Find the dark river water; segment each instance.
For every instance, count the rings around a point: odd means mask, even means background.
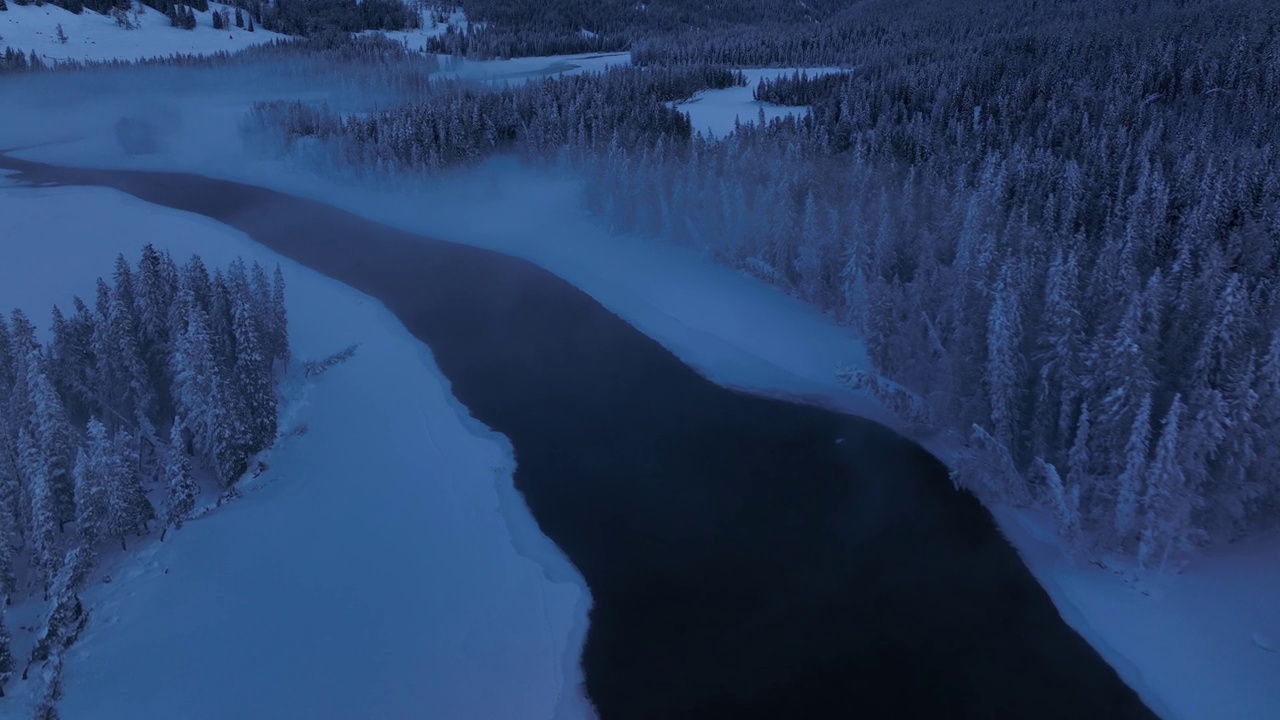
[[[874,423],[820,409],[728,391],[704,379],[658,344],[564,281],[524,260],[402,232],[325,205],[250,186],[186,175],[62,169],[1,158],[25,182],[111,186],[153,203],[199,213],[236,227],[267,247],[381,300],[431,350],[458,398],[480,420],[512,440],[519,465],[514,479],[543,531],[561,547],[586,579],[595,603],[583,659],[587,689],[603,720],[634,718],[993,718],[1089,720],[1154,717],[1108,665],[1069,627],[972,495],[954,490],[943,466],[924,450]]]

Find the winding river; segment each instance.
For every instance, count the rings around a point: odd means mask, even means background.
[[[1154,717],[1097,653],[1063,622],[1051,602],[973,496],[953,489],[944,467],[924,450],[869,421],[728,390],[705,380],[658,344],[563,280],[519,258],[412,235],[318,203],[251,186],[181,174],[65,169],[0,156],[0,167],[17,171],[20,182],[111,186],[153,203],[206,215],[245,232],[267,247],[379,299],[431,350],[457,396],[479,420],[510,438],[517,455],[516,482],[543,531],[563,549],[590,585],[594,606],[583,660],[587,689],[603,720],[701,718],[937,717],[1089,720]]]

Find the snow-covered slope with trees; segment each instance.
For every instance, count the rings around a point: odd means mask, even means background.
[[[88,10],[75,14],[52,4],[24,5],[8,2],[8,10],[0,13],[0,49],[9,46],[29,53],[34,51],[46,61],[66,61],[136,60],[180,54],[204,55],[222,51],[230,52],[285,37],[258,27],[252,32],[233,26],[218,31],[213,28],[213,12],[225,9],[233,15],[234,7],[209,2],[210,10],[205,12],[195,11],[196,26],[192,31],[171,27],[170,18],[156,10],[135,2],[133,11],[124,15],[133,29],[126,29],[114,18]],[[66,42],[59,40],[59,25]]]
[[[121,554],[105,557],[83,595],[90,621],[64,665],[62,718],[418,718],[425,710],[443,717],[590,717],[590,709],[578,694],[580,651],[589,599],[573,567],[539,531],[512,485],[510,447],[475,421],[452,399],[429,354],[385,309],[360,294],[274,256],[239,233],[202,218],[156,208],[115,192],[80,188],[21,190],[0,187],[0,230],[8,258],[0,268],[0,307],[29,307],[42,324],[48,307],[86,291],[120,251],[132,255],[147,241],[181,259],[197,252],[213,267],[238,256],[282,265],[289,287],[290,338],[296,359],[320,358],[357,343],[356,356],[310,380],[294,372],[283,385],[282,438],[262,459],[266,470],[241,485],[242,496],[192,520],[160,542],[154,535]],[[29,718],[33,682],[13,678],[0,705],[0,717]],[[31,603],[20,602],[8,611],[16,650],[30,646]]]

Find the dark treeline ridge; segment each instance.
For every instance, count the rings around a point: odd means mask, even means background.
[[[147,244],[136,266],[119,256],[110,281],[99,279],[93,301],[74,300],[69,313],[54,307],[50,338],[42,344],[34,324],[21,309],[0,320],[0,593],[9,601],[19,593],[43,592],[51,605],[28,665],[59,662],[62,651],[73,643],[86,619],[77,595],[105,543],[125,544],[126,534],[145,532],[157,517],[164,527],[179,527],[195,508],[202,482],[189,463],[193,457],[220,490],[228,487],[248,469],[251,456],[273,444],[277,433],[276,367],[289,359],[282,275],[278,267],[272,280],[261,265],[248,266],[240,259],[211,273],[197,255],[182,266]],[[0,626],[0,694],[13,669],[6,631]],[[46,705],[56,700],[56,681],[47,690]]]
[[[408,51],[402,44],[377,34],[356,37],[348,33],[334,31],[258,44],[233,53],[222,51],[209,54],[177,54],[134,61],[114,60],[87,61],[42,59],[38,54],[8,47],[0,55],[0,73],[53,70],[69,72],[102,71],[144,67],[169,68],[243,69],[257,71],[266,64],[270,67],[269,77],[273,79],[313,76],[324,66],[332,67],[336,76],[329,86],[346,81],[367,86],[369,79],[357,72],[363,69],[375,73],[377,87],[404,97],[425,91],[431,82],[431,75],[442,68],[437,57]],[[347,75],[337,75],[339,69],[345,70]]]
[[[48,4],[79,14],[88,10],[104,15],[117,16],[122,25],[128,21],[123,14],[132,12],[134,8],[133,0],[9,0],[19,6],[33,5],[40,6]],[[174,0],[138,0],[144,5],[174,18],[178,8],[183,7],[206,13],[209,9],[208,0],[193,0],[179,3]]]
[[[1275,528],[1280,515],[1280,403],[1280,125],[1280,22],[1272,5],[1256,0],[1112,3],[1094,0],[1048,3],[982,0],[961,4],[922,1],[858,5],[861,21],[832,21],[806,44],[761,29],[760,52],[744,50],[742,31],[666,47],[665,61],[712,57],[724,62],[842,66],[852,69],[831,77],[792,77],[758,86],[760,98],[813,106],[809,117],[743,126],[722,140],[665,132],[661,142],[599,143],[614,133],[594,125],[590,142],[572,129],[592,116],[566,118],[557,92],[530,90],[525,97],[564,128],[524,147],[583,173],[588,203],[619,232],[662,235],[775,283],[858,328],[879,374],[849,371],[849,382],[878,393],[909,421],[965,438],[957,477],[996,500],[1049,505],[1077,551],[1133,555],[1148,569],[1203,546]],[[405,128],[457,125],[480,137],[487,129],[478,95],[423,124],[421,103],[378,112],[375,131],[357,119],[327,121],[320,147],[334,167],[364,172],[418,172],[431,165],[430,154],[397,147]],[[637,114],[658,113],[641,80],[608,73],[572,79],[584,106],[592,92],[620,103],[627,87]],[[290,111],[258,109],[251,126],[289,128]]]
[[[255,104],[243,126],[247,141],[262,150],[280,154],[293,152],[300,139],[319,140],[319,153],[337,153],[323,161],[345,168],[361,168],[377,174],[412,169],[435,170],[472,163],[502,152],[517,152],[529,158],[555,158],[566,152],[579,159],[595,153],[620,152],[619,148],[652,148],[665,142],[686,147],[693,132],[687,115],[666,105],[702,90],[746,84],[742,73],[714,67],[648,69],[613,68],[603,74],[570,76],[494,90],[458,81],[437,82],[421,100],[400,108],[344,116],[301,102],[269,102]]]
[[[248,0],[230,0],[225,3],[246,12],[235,25],[252,32],[256,26],[287,35],[304,36],[333,31],[356,32],[367,30],[404,30],[422,27],[422,14],[417,3],[408,3],[403,0]],[[17,6],[50,4],[78,14],[86,10],[116,17],[120,25],[133,29],[128,14],[134,9],[133,0],[10,0]],[[195,26],[191,11],[209,12],[209,0],[192,0],[185,2],[170,0],[139,0],[145,5],[169,16],[175,26],[190,30]],[[224,28],[221,18],[214,18],[215,27]],[[6,9],[5,0],[0,0],[0,12]]]
[[[231,4],[250,12],[265,29],[288,35],[303,36],[333,32],[358,32],[366,30],[396,31],[421,27],[422,15],[416,4],[412,5],[401,0],[299,0],[275,0],[269,3],[258,0],[232,0]]]
[[[838,10],[850,4],[850,0],[812,0],[806,3],[781,3],[770,0],[716,0],[691,4],[682,0],[652,0],[640,4],[631,0],[548,0],[542,3],[525,0],[463,0],[462,5],[470,25],[465,29],[448,28],[445,34],[429,42],[429,51],[483,59],[596,52],[613,52],[643,47],[662,38],[675,38],[695,46],[723,42],[742,33],[795,33],[797,28],[810,32],[832,18]],[[632,56],[645,65],[662,53],[654,47]],[[687,59],[691,64],[718,63],[710,60]]]

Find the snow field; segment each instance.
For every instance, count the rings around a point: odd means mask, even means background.
[[[428,352],[385,308],[361,294],[276,256],[237,232],[206,219],[146,204],[114,191],[94,188],[0,189],[0,237],[11,260],[0,266],[0,307],[22,306],[43,325],[50,305],[90,291],[120,251],[132,258],[147,241],[181,259],[198,252],[210,266],[224,266],[236,255],[285,268],[292,351],[297,358],[321,358],[351,343],[361,343],[356,357],[311,381],[287,380],[281,442],[263,456],[269,470],[243,486],[243,496],[168,535],[135,541],[132,552],[105,560],[83,594],[92,617],[80,641],[67,655],[62,718],[421,718],[582,718],[593,713],[578,691],[589,597],[577,572],[537,527],[511,483],[512,455],[506,441],[480,425],[454,400]],[[26,717],[30,705],[16,676],[0,706],[2,717]],[[11,622],[17,647],[22,632]]]
[[[688,100],[674,103],[670,105],[688,114],[695,132],[701,132],[710,137],[722,137],[732,132],[736,121],[742,124],[754,124],[758,122],[762,110],[767,122],[777,118],[794,116],[803,117],[808,114],[810,108],[778,105],[754,100],[753,93],[761,79],[789,76],[797,72],[806,72],[811,79],[822,75],[843,72],[837,68],[743,69],[749,83],[745,86],[701,91]]]
[[[234,27],[227,30],[213,30],[211,14],[214,10],[232,7],[211,2],[209,12],[195,12],[197,27],[190,31],[171,27],[168,16],[135,2],[136,17],[132,12],[128,17],[138,25],[134,30],[120,29],[113,18],[87,10],[78,15],[52,5],[20,5],[10,2],[8,11],[0,14],[0,52],[5,45],[28,52],[34,51],[47,61],[60,60],[93,61],[118,59],[135,60],[179,54],[210,54],[221,51],[231,52],[286,37],[257,27],[253,33]],[[55,40],[59,23],[68,39],[64,45]]]

